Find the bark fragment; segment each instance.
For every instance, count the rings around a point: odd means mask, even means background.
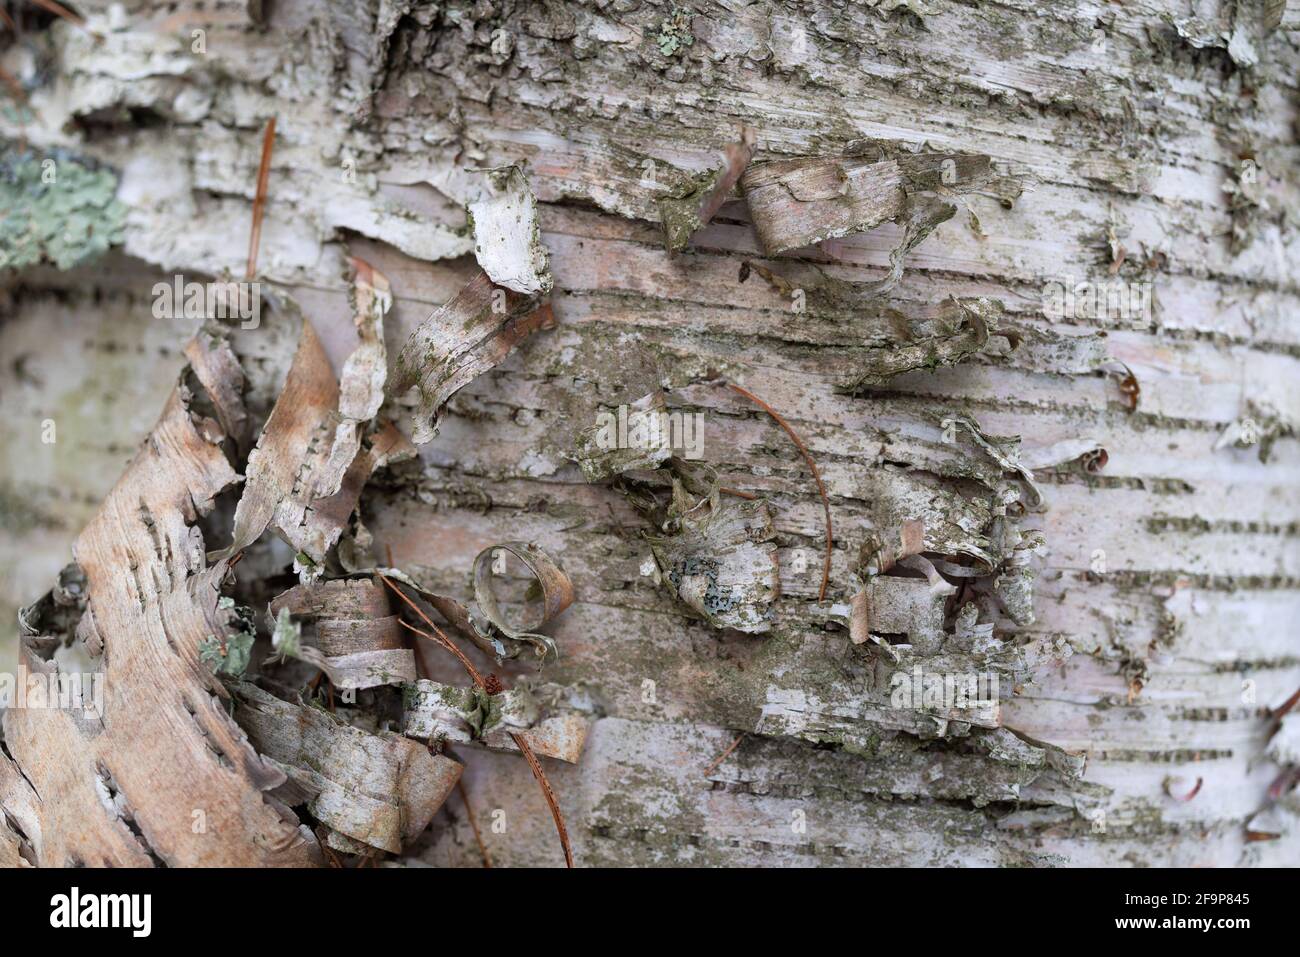
[[[518,751],[512,735],[517,734],[524,738],[537,754],[573,763],[579,761],[590,721],[575,712],[551,712],[544,715],[538,701],[522,686],[491,695],[477,687],[454,687],[422,678],[405,688],[403,734],[433,743],[447,741],[458,743],[479,742],[492,749]]]
[[[746,125],[742,130],[739,142],[727,146],[723,152],[723,164],[718,168],[699,174],[677,188],[672,195],[659,199],[658,206],[666,247],[670,253],[680,252],[687,247],[693,234],[708,224],[730,196],[734,187],[748,166],[754,153],[755,131]]]
[[[548,265],[548,253],[541,239],[535,198],[522,171],[516,165],[485,171],[486,184],[485,195],[468,206],[475,235],[475,255],[482,269],[495,284],[525,295],[550,293],[553,284]]]
[[[268,614],[275,624],[274,646],[281,655],[307,661],[321,669],[336,688],[356,690],[391,685],[401,685],[416,680],[415,652],[406,647],[396,616],[391,613],[386,591],[375,582],[340,579],[310,584],[301,584],[276,597],[269,606]],[[303,646],[300,622],[294,622],[291,616],[313,623],[314,646]]]
[[[385,732],[372,734],[343,723],[322,710],[281,700],[253,685],[243,684],[236,689],[237,708],[234,715],[259,751],[277,764],[308,797],[308,807],[315,818],[346,837],[384,851],[400,853],[404,843],[414,840],[427,826],[460,777],[462,765],[444,755],[434,754],[403,736]]]

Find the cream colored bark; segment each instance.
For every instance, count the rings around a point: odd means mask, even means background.
[[[61,21],[2,51],[0,64],[28,88],[28,109],[0,114],[12,159],[23,136],[35,155],[105,163],[126,209],[121,250],[71,271],[33,266],[7,276],[0,350],[4,603],[14,612],[51,589],[75,539],[91,587],[149,593],[143,620],[95,621],[104,648],[146,641],[179,578],[130,579],[113,570],[127,552],[174,574],[182,552],[158,554],[135,516],[159,454],[190,469],[194,505],[234,480],[170,394],[196,323],[151,316],[154,282],[242,273],[264,121],[278,119],[258,278],[308,318],[337,374],[359,344],[347,257],[360,257],[388,278],[394,303],[382,326],[388,357],[477,273],[465,206],[483,198],[483,168],[519,164],[536,198],[556,320],[454,396],[418,459],[390,467],[360,493],[374,563],[401,567],[430,589],[468,600],[474,557],[500,541],[534,541],[563,562],[578,600],[549,626],[559,662],[507,667],[594,720],[577,763],[546,762],[581,864],[1287,864],[1300,848],[1294,793],[1257,815],[1289,761],[1290,723],[1270,745],[1268,713],[1300,686],[1295,620],[1300,613],[1300,386],[1298,18],[1288,9],[1272,28],[1263,3],[696,3],[447,4],[276,3],[264,23],[242,5],[81,4],[100,41]],[[287,783],[225,718],[200,675],[145,656],[127,661],[122,682],[167,689],[169,707],[75,736],[6,718],[5,738],[34,742],[0,757],[0,862],[320,861],[316,838],[279,814]],[[781,587],[764,634],[719,632],[658,585],[645,521],[608,482],[587,483],[573,458],[600,411],[662,388],[673,409],[704,412],[704,453],[723,485],[762,496],[772,517]],[[932,557],[998,553],[997,489],[1016,478],[952,422],[960,416],[992,436],[1017,436],[1046,506],[1019,524],[1044,538],[1029,622],[996,615],[997,656],[968,650],[924,578],[878,578],[871,641],[855,645],[847,626],[862,546],[921,518]],[[991,159],[994,175],[967,192],[932,184],[958,211],[902,255],[896,284],[868,303],[908,238],[910,180],[890,167],[880,192],[846,192],[865,231],[839,230],[832,209],[794,221],[769,194],[751,211],[738,192],[678,255],[665,251],[661,199],[690,192],[750,125],[757,165],[809,157],[859,167],[872,149]],[[562,858],[546,806],[519,754],[469,746],[455,754],[494,865],[556,864]],[[937,716],[891,706],[892,639],[936,672],[994,671],[1003,679],[998,707]],[[265,422],[299,336],[287,309],[267,309],[262,326],[236,334],[251,421]],[[1055,281],[1130,282],[1152,292],[1151,311],[1133,320],[1050,314],[1043,293]],[[827,601],[819,602],[823,509],[802,459],[773,420],[714,381],[720,375],[762,396],[802,434],[828,487],[836,536]],[[476,867],[480,853],[456,796],[403,857]],[[176,443],[153,448],[113,486],[161,412]],[[946,334],[952,296],[990,318]],[[249,556],[244,577],[293,561],[293,549]],[[206,840],[187,838],[198,795],[213,809]],[[204,749],[204,737],[248,759],[228,768]],[[66,810],[105,803],[117,810],[98,824]],[[1121,390],[1121,362],[1141,386],[1135,411]],[[210,769],[212,780],[167,774],[179,762]],[[188,582],[217,572],[186,551]],[[800,184],[787,203],[836,202]],[[1099,472],[1077,458],[1098,443],[1107,453]],[[824,241],[785,252],[781,236],[814,238]],[[167,533],[193,545],[194,519]],[[45,737],[77,747],[37,752]]]

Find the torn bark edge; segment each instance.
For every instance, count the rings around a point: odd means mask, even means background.
[[[658,204],[665,245],[670,254],[678,253],[687,248],[693,235],[709,223],[729,197],[751,161],[754,153],[756,133],[752,127],[745,125],[741,130],[739,142],[727,145],[723,151],[723,166],[700,175],[689,181],[693,187],[681,195],[659,199]]]

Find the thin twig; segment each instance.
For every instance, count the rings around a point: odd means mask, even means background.
[[[759,498],[757,494],[729,487],[719,486],[719,492],[741,498],[747,500],[755,500]]]
[[[825,512],[825,527],[826,551],[824,560],[823,577],[819,593],[819,601],[824,601],[828,585],[832,558],[832,546],[833,536],[831,514],[828,496],[816,464],[804,443],[798,435],[779,413],[767,403],[752,393],[733,383],[727,382],[730,388],[759,406],[777,422],[795,443],[809,467],[816,482]]]
[[[259,172],[254,201],[246,279],[250,281],[254,279],[266,198],[276,123],[276,119],[273,115],[267,122],[264,134]]]
[[[733,753],[745,736],[747,732],[741,732],[725,751],[713,762],[706,769],[704,773],[706,778]]]
[[[554,792],[537,758],[528,742],[518,733],[510,732],[510,736],[527,761],[547,801],[559,836],[567,867],[573,868],[573,856],[567,829]],[[486,690],[487,682],[455,643],[442,631],[416,603],[397,587],[393,581],[379,572],[380,579],[409,606],[434,631],[432,635],[399,620],[405,627],[440,645],[457,657],[478,686]]]
[[[1269,715],[1269,727],[1267,739],[1271,739],[1280,728],[1282,720],[1300,701],[1300,689],[1297,689],[1287,700]]]
[[[470,661],[460,652],[459,648],[446,639],[441,634],[433,635],[406,622],[399,619],[398,623],[416,634],[434,642],[453,654],[458,658],[479,687],[485,687],[485,681]]]
[[[1300,688],[1289,697],[1289,698],[1272,713],[1271,717],[1274,721],[1278,721],[1293,709],[1300,700]]]
[[[93,36],[99,37],[86,27],[86,21],[80,16],[53,0],[30,0],[36,5],[86,31]]]
[[[463,779],[458,778],[457,787],[465,807],[466,814],[483,859],[483,867],[490,870],[492,866],[489,854],[480,832]]]

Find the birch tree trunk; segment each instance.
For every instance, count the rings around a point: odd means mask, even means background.
[[[303,313],[338,374],[358,344],[352,257],[386,277],[394,301],[382,324],[388,357],[476,274],[474,202],[486,168],[519,165],[537,201],[555,320],[457,393],[417,458],[375,470],[344,542],[435,592],[468,601],[476,555],[501,542],[534,542],[564,566],[577,599],[545,627],[560,655],[545,664],[475,662],[582,716],[586,739],[576,763],[543,758],[580,865],[1279,865],[1300,861],[1300,729],[1283,707],[1300,683],[1300,474],[1299,9],[1265,0],[728,2],[615,0],[420,4],[409,0],[172,3],[83,1],[79,25],[23,6],[4,37],[3,286],[0,334],[0,563],[6,619],[49,592],[76,605],[77,581],[59,576],[83,527],[107,529],[76,557],[95,583],[126,553],[148,499],[175,511],[175,540],[199,536],[188,581],[218,581],[231,532],[193,514],[202,496],[165,497],[137,470],[113,488],[136,449],[191,466],[222,516],[244,467],[214,458],[172,393],[200,318],[157,318],[155,283],[244,276],[265,124],[276,121],[256,272],[268,304],[257,325],[232,338],[258,429],[282,389]],[[169,690],[149,684],[92,734],[7,715],[0,774],[0,863],[316,863],[358,847],[310,831],[331,812],[285,790],[285,757],[200,695],[186,707],[224,763],[210,773],[217,800],[142,771],[144,741],[184,764],[204,749],[140,712]],[[670,580],[620,479],[584,477],[578,449],[601,415],[663,390],[669,410],[702,414],[702,460],[770,517],[779,585],[755,630],[716,627]],[[547,803],[515,749],[452,745],[463,783],[422,831],[387,849],[394,862],[480,866],[521,866],[563,862]],[[62,654],[99,654],[141,683],[172,680],[128,634],[182,617],[167,589],[155,616],[143,597],[138,625],[75,627]],[[898,697],[899,679],[931,674],[995,676],[992,700],[973,708]],[[821,591],[825,512],[807,464],[778,422],[722,380],[760,396],[800,435],[825,482],[833,531],[829,586]],[[245,588],[287,573],[295,548],[263,542],[238,571]],[[684,220],[744,149],[749,126],[754,156],[715,215]],[[433,678],[466,684],[454,659],[424,648]],[[7,629],[0,671],[36,661]],[[198,809],[214,822],[203,840],[183,832]],[[926,221],[929,200],[956,215]]]

